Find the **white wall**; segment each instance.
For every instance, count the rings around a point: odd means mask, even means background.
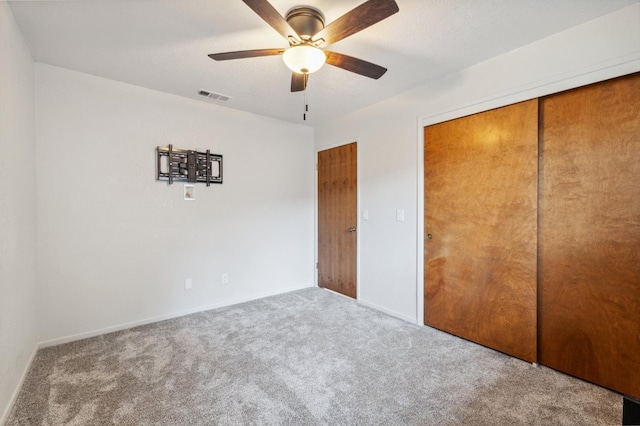
[[[36,347],[37,338],[36,321],[36,198],[34,115],[34,64],[28,49],[20,33],[7,2],[0,2],[0,425],[7,415],[20,383]]]
[[[400,317],[422,323],[423,190],[422,127],[431,124],[640,70],[640,3],[631,6],[466,69],[461,72],[411,90],[388,100],[332,121],[315,129],[315,150],[358,139],[359,143],[360,206],[369,210],[369,221],[360,221],[360,302],[373,306]],[[395,222],[395,209],[406,209],[406,222]]]
[[[56,343],[128,325],[314,285],[314,167],[313,132],[312,128],[258,116],[42,64],[36,64],[36,133],[38,156],[38,269],[40,324],[40,342]],[[166,184],[155,180],[155,147],[173,143],[176,148],[209,150],[224,156],[224,184],[216,185],[196,184],[196,201],[183,201],[183,183]],[[185,291],[184,278],[193,278],[193,289]],[[229,273],[229,284],[221,284],[221,273]]]

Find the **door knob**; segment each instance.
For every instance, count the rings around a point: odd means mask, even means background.
[[[356,227],[350,227],[349,229],[348,227],[348,232],[352,233],[355,232],[356,232]]]
[[[432,234],[427,234],[427,238],[430,239],[432,239]]]

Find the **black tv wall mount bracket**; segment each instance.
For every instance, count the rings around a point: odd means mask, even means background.
[[[157,146],[157,180],[164,180],[171,184],[175,181],[196,182],[206,183],[208,187],[212,183],[222,184],[223,180],[223,156],[218,154],[213,154],[208,150],[204,152],[174,148],[171,144],[165,147]]]

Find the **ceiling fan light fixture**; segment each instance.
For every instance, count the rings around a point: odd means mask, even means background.
[[[318,71],[326,61],[326,55],[321,49],[308,45],[297,45],[286,50],[283,55],[283,59],[288,68],[294,72],[304,74],[309,74]]]

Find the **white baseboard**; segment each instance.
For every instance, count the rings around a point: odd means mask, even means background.
[[[384,313],[402,320],[416,324],[417,323],[416,319],[399,313],[389,309],[385,308],[373,303],[360,299],[356,300],[356,302],[361,305]],[[350,297],[337,292],[327,288],[321,288],[341,297],[346,298],[350,300],[355,300]]]
[[[380,311],[384,313],[400,319],[417,325],[417,321],[415,317],[411,317],[380,306],[370,302],[364,300],[358,299],[358,303],[364,306]]]
[[[253,294],[238,298],[225,300],[220,302],[191,309],[148,318],[99,329],[50,340],[39,343],[38,348],[48,347],[97,336],[138,326],[180,317],[196,313],[224,307],[277,295],[299,290],[306,288],[313,287],[314,283],[310,283],[292,287]]]
[[[4,425],[12,409],[15,404],[21,389],[28,373],[37,353],[40,348],[40,344],[36,344],[28,362],[25,367],[13,393],[11,397],[0,418],[0,425]]]

